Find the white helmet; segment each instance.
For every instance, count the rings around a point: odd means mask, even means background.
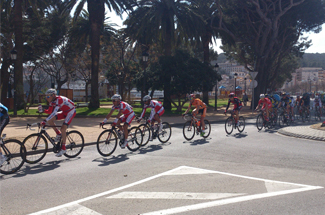
[[[51,88],[47,90],[45,94],[48,95],[50,95],[55,94],[56,96],[57,92],[55,89]]]
[[[121,100],[121,96],[118,94],[114,94],[111,98],[112,101],[117,100]]]
[[[145,102],[152,99],[151,98],[149,95],[147,95],[143,97],[143,101]]]
[[[265,98],[265,94],[260,94],[260,98]]]

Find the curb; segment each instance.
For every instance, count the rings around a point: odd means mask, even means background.
[[[321,141],[325,141],[325,137],[314,136],[310,135],[303,134],[299,134],[295,132],[287,131],[291,129],[288,129],[289,127],[286,128],[282,128],[278,130],[278,133],[284,135],[292,137],[300,138],[305,139],[307,139]],[[302,126],[310,129],[311,129],[310,126]]]

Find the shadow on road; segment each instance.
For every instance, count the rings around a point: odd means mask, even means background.
[[[113,164],[119,163],[125,161],[129,159],[128,154],[121,154],[117,156],[115,156],[108,158],[103,157],[94,159],[93,162],[98,162],[101,163],[97,166],[107,166]]]

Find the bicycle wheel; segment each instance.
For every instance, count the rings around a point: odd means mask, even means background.
[[[159,132],[158,137],[159,141],[163,143],[165,143],[170,139],[172,132],[170,124],[166,122],[161,123],[163,124],[163,128],[161,132]]]
[[[142,132],[143,138],[143,142],[142,142],[141,146],[144,146],[149,142],[151,134],[151,130],[148,126],[147,124],[143,124],[139,125],[139,127]]]
[[[113,130],[109,129],[110,130],[104,130],[99,136],[97,140],[97,149],[100,155],[105,156],[103,157],[109,156],[114,152],[117,146],[118,139],[116,134]]]
[[[3,155],[7,156],[7,160],[0,166],[0,173],[5,174],[10,174],[14,173],[20,169],[23,166],[26,154],[25,148],[23,144],[20,141],[12,139],[11,139],[4,141],[2,147],[1,145]]]
[[[205,133],[203,137],[204,138],[206,138],[210,135],[211,131],[211,125],[209,121],[208,120],[204,120],[205,128]]]
[[[142,132],[139,127],[134,127],[130,129],[128,133],[128,140],[127,138],[128,143],[127,148],[131,151],[135,151],[139,149],[142,144],[143,140],[143,137]]]
[[[225,122],[225,130],[228,135],[232,133],[234,125],[234,121],[232,117],[228,117]]]
[[[77,156],[82,152],[84,145],[84,138],[82,134],[78,131],[74,131],[67,132],[66,145],[66,151],[64,155],[69,158],[73,158]]]
[[[26,151],[25,162],[29,163],[30,164],[34,164],[42,160],[45,156],[47,152],[48,148],[48,144],[46,138],[42,135],[38,133],[36,133],[28,136],[23,140],[23,144],[25,147]]]
[[[287,121],[285,114],[283,113],[282,112],[279,116],[279,125],[280,127],[284,127],[286,124],[286,119]]]
[[[183,135],[185,139],[189,141],[192,140],[195,134],[195,128],[193,123],[192,125],[192,121],[189,121],[185,122],[185,123],[183,127]]]
[[[244,131],[245,127],[245,120],[243,116],[240,116],[238,121],[238,125],[237,128],[240,133]]]

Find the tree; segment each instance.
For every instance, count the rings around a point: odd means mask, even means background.
[[[179,41],[185,41],[183,40],[192,34],[198,23],[197,19],[198,15],[192,12],[189,1],[181,0],[159,0],[155,1],[147,0],[141,0],[138,7],[131,13],[124,23],[127,25],[126,32],[128,36],[135,40],[140,41],[146,46],[155,43],[159,44],[165,56],[167,57],[172,55],[172,51]],[[161,78],[164,83],[164,107],[167,111],[171,109],[170,97],[172,93],[170,84],[171,80],[171,74],[176,70],[168,71],[167,70],[162,72],[165,76]]]
[[[99,68],[100,43],[100,35],[103,28],[105,11],[105,4],[109,9],[110,11],[114,10],[117,14],[121,15],[125,10],[131,10],[134,5],[134,1],[130,0],[83,0],[79,1],[75,0],[70,0],[72,1],[67,1],[66,10],[71,11],[74,5],[78,4],[74,15],[75,19],[78,17],[86,1],[88,6],[89,19],[91,28],[91,32],[89,40],[89,43],[91,47],[91,57],[92,61],[91,68],[91,77],[92,75],[91,84],[91,100],[89,106],[95,108],[99,108],[98,78]]]
[[[178,104],[169,98],[171,103],[180,111],[187,100],[181,102],[181,98],[188,93],[196,91],[201,91],[206,88],[211,90],[216,83],[216,81],[220,81],[221,79],[220,75],[217,74],[210,65],[202,62],[196,58],[191,57],[189,53],[177,49],[174,56],[163,56],[159,58],[159,62],[153,64],[150,69],[154,72],[155,76],[159,77],[158,80],[162,80],[164,77],[163,71],[178,71],[170,74],[171,78],[170,86],[173,93],[177,98]],[[166,85],[166,81],[159,84],[162,85]]]
[[[314,31],[316,32],[320,30],[320,26],[325,20],[324,2],[320,0],[313,0],[309,1],[303,0],[284,0],[280,1],[272,0],[273,1],[265,0],[221,0],[216,2],[219,8],[215,12],[215,18],[213,22],[213,28],[221,34],[223,44],[226,44],[227,54],[230,55],[239,62],[244,63],[249,71],[258,71],[257,80],[259,85],[255,89],[256,102],[260,93],[265,93],[270,84],[279,76],[280,68],[283,65],[281,59],[290,54],[301,56],[301,54],[309,44],[308,40],[300,43],[298,41],[303,31]]]

